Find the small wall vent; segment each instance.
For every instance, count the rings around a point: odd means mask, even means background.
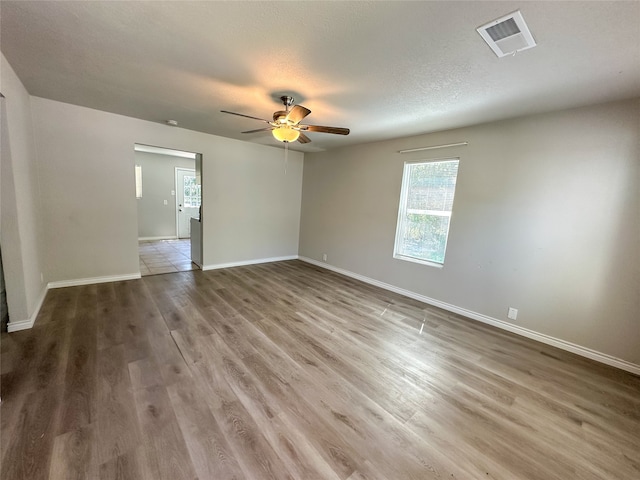
[[[478,28],[478,32],[498,57],[503,57],[510,54],[531,48],[536,46],[536,42],[528,28],[520,11],[516,11],[491,22]]]

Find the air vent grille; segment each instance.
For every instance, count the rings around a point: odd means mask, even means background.
[[[516,34],[521,32],[513,18],[508,18],[507,20],[491,27],[487,28],[486,30],[490,37],[495,41],[497,41]]]
[[[479,33],[498,57],[501,57],[534,47],[536,43],[531,33],[528,28],[520,11],[517,11],[493,21],[476,29]]]

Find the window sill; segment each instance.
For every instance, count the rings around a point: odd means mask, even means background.
[[[426,260],[418,259],[413,257],[403,256],[405,255],[394,254],[393,257],[395,259],[412,262],[437,268],[441,269],[445,266],[442,264]]]

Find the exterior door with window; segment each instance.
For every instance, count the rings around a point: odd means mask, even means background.
[[[178,238],[190,238],[190,218],[198,218],[201,201],[201,186],[196,184],[196,179],[195,170],[188,169],[176,168],[176,182],[177,224],[177,234]]]

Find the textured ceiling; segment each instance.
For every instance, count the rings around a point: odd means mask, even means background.
[[[640,1],[590,2],[408,2],[386,1],[340,2],[27,2],[0,1],[0,48],[32,95],[158,122],[173,118],[184,128],[271,145],[279,144],[268,133],[243,135],[238,132],[262,127],[259,122],[220,113],[221,108],[268,119],[279,108],[278,95],[288,94],[313,111],[305,122],[351,128],[349,137],[309,132],[312,144],[295,146],[298,150],[309,151],[429,132],[532,113],[640,96]],[[479,26],[520,8],[539,46],[499,60],[474,30]]]

